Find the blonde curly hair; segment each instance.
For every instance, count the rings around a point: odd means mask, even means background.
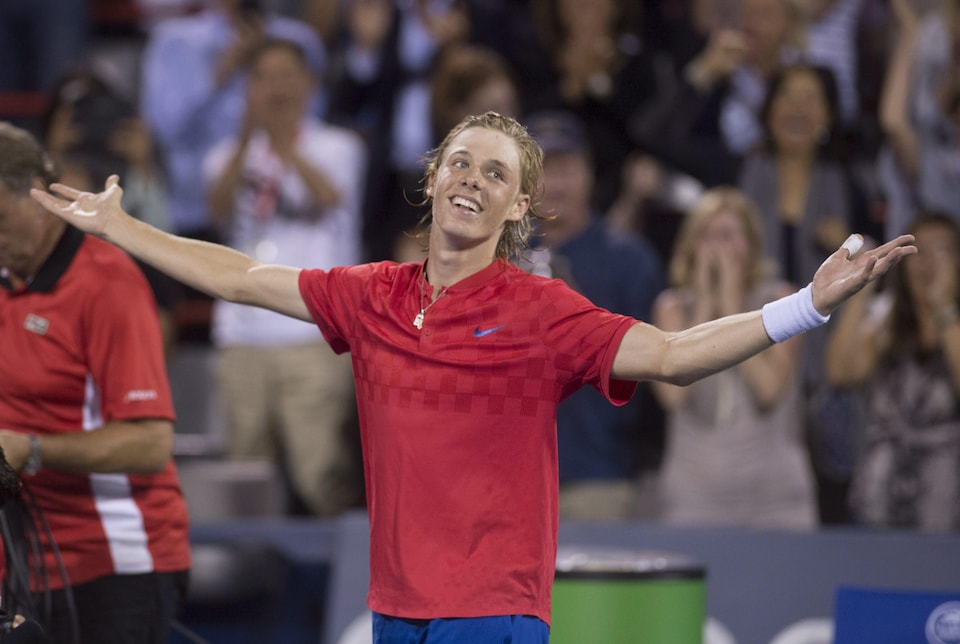
[[[520,160],[520,193],[531,196],[530,206],[521,220],[507,221],[496,247],[495,258],[513,261],[521,259],[530,248],[529,239],[535,220],[548,220],[552,218],[539,212],[543,183],[543,153],[541,147],[522,124],[512,118],[488,110],[485,114],[468,116],[450,130],[440,145],[424,156],[425,171],[421,181],[422,200],[417,205],[424,206],[430,203],[430,196],[426,194],[426,187],[432,184],[437,175],[441,161],[455,138],[465,130],[475,127],[487,128],[507,135],[517,144]],[[428,211],[420,220],[415,236],[422,241],[426,250],[428,244],[432,213]]]

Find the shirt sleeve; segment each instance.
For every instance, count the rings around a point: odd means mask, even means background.
[[[334,268],[328,271],[317,269],[303,269],[299,276],[299,286],[302,297],[312,317],[331,348],[339,354],[349,351],[353,323],[356,318],[356,312],[360,310],[372,268],[371,264],[355,266]]]
[[[103,421],[159,418],[175,420],[167,374],[155,301],[145,277],[128,257],[123,260],[110,267],[110,275],[87,304],[83,329],[88,366],[94,386],[99,389],[100,411]]]
[[[616,405],[622,405],[629,401],[637,386],[637,382],[612,379],[611,374],[612,366],[624,335],[638,321],[631,317],[612,313],[595,305],[559,280],[551,280],[546,290],[544,300],[549,303],[542,308],[541,315],[546,325],[545,340],[554,353],[558,371],[566,377],[562,398],[566,398],[585,385],[594,386],[607,400]]]

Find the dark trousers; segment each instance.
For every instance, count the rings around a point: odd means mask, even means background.
[[[79,638],[74,638],[71,612],[65,590],[55,591],[51,593],[52,619],[45,627],[50,644],[166,644],[170,625],[185,597],[188,579],[188,571],[171,573],[153,573],[130,575],[114,575],[74,586],[72,590]],[[44,619],[43,598],[39,597],[40,619]]]

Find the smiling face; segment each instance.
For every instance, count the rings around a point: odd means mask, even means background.
[[[701,231],[699,240],[701,244],[722,246],[735,255],[738,261],[745,263],[751,252],[750,242],[744,221],[738,213],[728,207],[716,212],[704,225]]]
[[[957,299],[958,274],[960,276],[960,241],[956,238],[954,229],[948,225],[931,221],[918,226],[915,231],[915,244],[918,250],[917,254],[906,259],[903,263],[907,285],[915,300],[924,301],[929,291],[939,285],[940,280],[947,280],[944,284],[948,287],[950,299]]]
[[[829,129],[831,116],[828,100],[821,80],[812,69],[799,68],[789,73],[783,81],[771,102],[768,118],[768,127],[776,148],[781,150],[809,152],[817,148],[820,140]]]
[[[313,86],[310,71],[302,54],[294,45],[283,42],[275,42],[265,45],[257,54],[251,66],[248,90],[248,100],[251,108],[263,121],[298,122],[305,113]]]
[[[696,259],[701,249],[722,247],[726,256],[733,258],[743,267],[747,287],[751,288],[761,279],[770,274],[771,267],[765,257],[763,249],[763,233],[759,214],[753,201],[737,188],[719,187],[706,191],[688,214],[680,230],[669,266],[670,279],[673,286],[688,287],[694,283]]]
[[[451,140],[438,160],[436,172],[428,181],[428,194],[432,200],[431,249],[464,250],[476,248],[488,250],[491,258],[496,254],[497,245],[507,223],[522,220],[530,205],[531,197],[521,192],[521,167],[519,146],[505,133],[485,127],[477,126],[464,129]]]

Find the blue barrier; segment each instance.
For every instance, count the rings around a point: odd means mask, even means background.
[[[726,528],[674,528],[652,523],[561,523],[560,544],[594,545],[601,547],[660,549],[689,555],[707,566],[707,613],[730,632],[738,644],[765,644],[792,624],[808,618],[833,618],[835,597],[839,588],[857,586],[932,593],[960,591],[960,535],[935,535],[904,532],[872,532],[850,528],[834,528],[811,532],[796,532]],[[284,552],[292,563],[292,574],[281,605],[281,631],[270,637],[246,638],[265,617],[254,613],[234,614],[228,624],[211,622],[211,616],[187,612],[185,622],[216,644],[230,642],[336,644],[351,622],[364,613],[368,571],[368,525],[364,513],[351,513],[336,520],[280,519],[247,519],[193,527],[193,539],[197,542],[245,540],[272,544]]]

